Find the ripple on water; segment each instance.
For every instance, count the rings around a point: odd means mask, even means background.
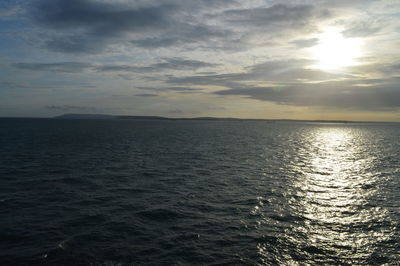
[[[273,123],[256,121],[109,121],[1,120],[7,130],[0,130],[0,175],[0,260],[5,265],[296,265],[396,265],[400,259],[400,209],[399,126],[384,125]]]

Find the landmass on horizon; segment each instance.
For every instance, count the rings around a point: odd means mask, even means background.
[[[70,113],[54,116],[53,119],[91,119],[114,120],[234,120],[241,121],[239,120],[260,121],[278,122],[281,121],[306,122],[316,122],[339,123],[397,123],[395,122],[367,121],[360,121],[338,120],[311,120],[289,119],[269,119],[247,118],[243,118],[221,117],[183,117],[175,118],[159,116],[145,116],[123,115],[97,114],[88,114]]]

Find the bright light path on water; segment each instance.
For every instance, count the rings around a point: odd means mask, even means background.
[[[296,139],[296,154],[288,160],[287,171],[288,175],[285,184],[285,201],[280,202],[281,208],[276,215],[280,220],[279,225],[285,226],[291,218],[295,219],[295,224],[287,227],[285,233],[279,236],[288,248],[285,252],[281,250],[276,252],[278,262],[288,265],[297,265],[296,256],[310,254],[314,254],[313,260],[329,261],[330,255],[333,263],[338,263],[338,259],[350,264],[359,261],[367,261],[373,254],[378,243],[389,240],[392,236],[393,232],[378,227],[371,230],[368,226],[390,221],[390,212],[385,208],[374,206],[370,203],[384,193],[379,176],[372,174],[370,169],[374,166],[374,158],[366,147],[365,140],[371,141],[363,130],[343,126],[323,126],[309,129],[298,136],[308,136],[302,139]],[[260,244],[257,252],[266,259],[271,255],[274,245]],[[263,218],[266,224],[277,223],[272,219]]]
[[[376,241],[382,241],[389,237],[385,232],[374,232],[373,236],[368,233],[357,229],[365,224],[373,224],[377,221],[385,221],[388,215],[387,210],[378,208],[365,208],[371,198],[380,190],[374,185],[375,179],[368,175],[368,168],[372,163],[371,158],[366,159],[359,155],[365,152],[361,149],[363,145],[356,132],[348,128],[342,128],[326,127],[314,131],[311,150],[309,163],[311,170],[301,178],[295,186],[301,187],[302,194],[299,211],[310,221],[309,225],[303,229],[308,237],[308,245],[318,248],[328,249],[347,258],[349,249],[366,258],[371,255]],[[344,234],[339,232],[348,232]]]

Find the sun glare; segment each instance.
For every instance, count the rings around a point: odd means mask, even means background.
[[[360,39],[352,38],[346,38],[340,33],[333,30],[329,30],[322,33],[319,37],[319,44],[313,48],[313,54],[315,59],[320,62],[316,67],[323,69],[337,69],[343,67],[351,66],[356,64],[355,59],[360,56],[360,46],[361,42]]]

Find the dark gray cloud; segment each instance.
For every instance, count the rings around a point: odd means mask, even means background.
[[[159,95],[155,94],[148,93],[145,93],[141,94],[135,94],[135,96],[142,97],[156,97]]]
[[[172,69],[177,70],[196,69],[206,67],[214,67],[220,65],[218,64],[209,63],[197,60],[190,60],[176,57],[174,58],[165,58],[163,62],[152,65],[153,68],[160,69]]]
[[[38,0],[34,2],[33,11],[33,18],[38,22],[48,27],[59,29],[75,29],[84,30],[88,33],[97,35],[108,36],[114,36],[125,32],[129,32],[146,29],[165,27],[169,21],[166,17],[169,11],[173,10],[171,5],[164,5],[136,8],[130,8],[127,6],[96,1],[84,0]]]
[[[137,89],[151,91],[156,91],[160,92],[165,91],[173,91],[181,93],[190,93],[202,91],[204,89],[199,88],[187,87],[150,87],[134,87]]]
[[[228,10],[223,13],[224,19],[229,22],[237,25],[246,27],[250,26],[263,28],[265,30],[272,30],[276,31],[287,30],[292,30],[307,27],[309,27],[313,20],[317,19],[321,20],[330,16],[329,11],[324,9],[322,10],[310,5],[293,5],[277,4],[270,7],[246,9]]]
[[[116,71],[135,72],[141,73],[152,72],[157,72],[167,70],[196,70],[200,68],[209,67],[213,67],[218,66],[218,64],[208,63],[203,61],[186,59],[176,57],[174,58],[164,58],[162,62],[153,64],[149,66],[143,66],[121,65],[113,65],[109,64],[101,66],[96,67],[96,70],[102,72],[112,72]]]
[[[101,72],[146,72],[150,72],[154,71],[154,68],[150,66],[146,66],[140,67],[142,66],[126,65],[117,65],[109,64],[105,64],[100,66],[95,67],[96,71]]]
[[[151,37],[149,38],[142,39],[136,40],[131,40],[130,42],[136,46],[143,48],[149,49],[153,49],[163,47],[169,47],[174,46],[182,42],[181,41],[181,40],[176,38],[168,37],[162,38],[164,37]]]
[[[224,6],[229,6],[237,2],[232,0],[221,0],[217,1],[199,0],[187,2],[178,0],[154,1],[135,1],[123,3],[112,3],[104,1],[84,0],[34,0],[30,10],[33,21],[40,25],[53,31],[49,33],[50,37],[44,40],[44,45],[51,50],[66,53],[98,53],[110,44],[117,43],[133,44],[138,47],[151,49],[196,43],[210,44],[213,39],[221,40],[230,36],[232,32],[222,27],[204,24],[198,17],[204,10],[217,10]]]
[[[56,34],[52,36],[47,40],[45,42],[45,47],[53,51],[66,53],[77,54],[95,54],[102,51],[109,42],[110,41],[100,36],[92,35],[76,35],[68,33],[64,35]]]
[[[127,5],[87,0],[35,0],[31,6],[31,15],[34,21],[45,27],[56,30],[50,39],[45,42],[46,46],[52,50],[70,53],[95,53],[100,51],[108,44],[123,36],[127,33],[134,33],[153,30],[160,30],[168,27],[173,21],[170,16],[171,13],[174,9],[172,5],[162,5],[135,8]]]
[[[234,31],[221,27],[203,24],[200,22],[195,23],[197,24],[181,22],[176,24],[173,28],[167,29],[160,35],[156,37],[147,37],[140,39],[129,41],[135,46],[148,49],[154,49],[164,47],[189,46],[189,45],[198,44],[197,48],[204,48],[211,47],[218,50],[218,43],[222,42],[223,43],[231,41],[238,36]],[[225,44],[224,47],[230,46]]]
[[[17,63],[13,64],[14,67],[27,70],[36,71],[47,71],[51,72],[68,73],[79,73],[87,69],[92,67],[93,65],[89,63],[77,62],[59,62],[57,63]]]
[[[235,88],[227,90],[221,90],[214,93],[218,95],[238,95],[264,101],[268,101],[286,105],[307,106],[322,106],[336,108],[342,108],[358,110],[387,110],[400,108],[400,87],[394,83],[389,83],[372,86],[353,86],[353,83],[334,81],[336,82],[326,82],[314,84],[288,84],[283,86],[269,87],[247,87]]]
[[[5,90],[22,89],[30,89],[35,86],[32,86],[23,82],[4,81],[3,81],[0,81],[0,90]],[[37,88],[36,86],[35,88]]]
[[[42,71],[62,73],[80,73],[86,70],[90,70],[100,72],[134,72],[139,73],[156,72],[168,70],[195,70],[206,67],[214,67],[219,65],[197,60],[186,59],[177,57],[172,58],[163,58],[161,62],[153,64],[149,66],[122,65],[108,64],[98,65],[85,62],[67,62],[45,63],[16,63],[12,65],[17,68],[33,71]]]
[[[231,0],[212,1],[208,0],[183,1],[177,0],[155,1],[135,1],[123,3],[112,3],[104,1],[84,0],[34,0],[30,10],[34,22],[46,28],[54,30],[48,32],[49,37],[43,41],[45,46],[54,51],[69,53],[97,53],[103,51],[108,45],[116,43],[150,49],[165,47],[171,48],[195,45],[197,49],[225,49],[237,50],[246,49],[257,39],[250,36],[267,36],[280,35],[287,30],[294,31],[301,29],[313,30],[315,20],[329,18],[329,11],[309,5],[291,5],[279,4],[268,7],[244,8],[237,1]],[[254,31],[253,27],[259,28],[264,31]],[[209,20],[213,22],[207,24]]]
[[[96,87],[87,82],[77,81],[68,81],[64,82],[52,81],[47,82],[45,81],[25,81],[24,78],[19,77],[14,81],[0,81],[0,90],[45,90],[59,88],[72,88],[76,87],[83,88],[94,88]]]
[[[324,106],[364,110],[376,110],[391,109],[400,107],[400,88],[398,85],[398,78],[372,79],[358,79],[357,75],[345,74],[338,74],[330,73],[315,69],[305,68],[303,67],[313,62],[308,60],[288,60],[286,61],[272,61],[254,65],[246,68],[244,72],[213,75],[174,77],[170,77],[167,82],[181,85],[221,86],[227,88],[214,93],[218,95],[234,95],[247,97],[258,100],[274,102],[286,105],[309,106]],[[247,85],[253,83],[270,83],[275,85],[267,86],[261,86]],[[395,63],[390,67],[395,68]]]

